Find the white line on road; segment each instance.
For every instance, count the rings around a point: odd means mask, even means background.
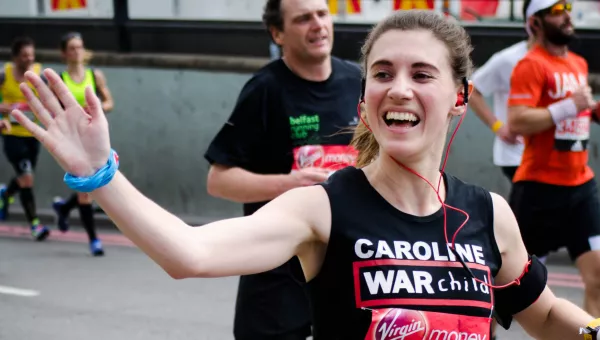
[[[15,295],[17,296],[30,297],[36,296],[40,294],[40,292],[32,290],[18,288],[5,286],[0,286],[0,294]]]

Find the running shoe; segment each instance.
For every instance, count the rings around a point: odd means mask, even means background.
[[[31,228],[31,234],[35,241],[43,241],[50,235],[50,231],[44,226],[38,222],[34,224],[33,224]]]
[[[99,239],[93,240],[95,241],[90,242],[90,250],[92,255],[95,256],[103,256],[104,254],[104,252],[101,241]]]
[[[3,198],[6,192],[7,188],[5,185],[1,185],[0,188],[0,221],[6,221],[8,217],[8,210],[11,198],[5,199]]]
[[[52,206],[56,214],[56,223],[57,225],[59,230],[64,233],[68,231],[69,229],[68,221],[68,217],[66,214],[62,213],[62,207],[65,203],[63,199],[59,197],[55,197]]]

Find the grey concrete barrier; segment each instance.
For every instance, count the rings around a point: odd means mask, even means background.
[[[208,144],[230,114],[240,90],[253,71],[265,64],[268,60],[202,56],[124,55],[96,52],[92,67],[100,67],[105,74],[115,101],[115,110],[108,114],[112,145],[119,152],[122,172],[139,190],[160,205],[192,224],[200,224],[217,219],[241,215],[241,205],[208,196],[206,189],[208,165],[203,156]],[[493,134],[470,110],[452,146],[447,168],[450,173],[503,195],[508,193],[509,184],[498,169],[492,163],[492,150]],[[51,203],[54,196],[66,196],[71,193],[62,180],[64,173],[46,151],[42,150],[36,173],[36,203],[45,222],[52,223]],[[598,148],[600,141],[600,131],[595,124],[592,128],[590,163],[596,172],[600,171]],[[64,68],[57,52],[40,50],[37,58],[47,66],[61,72]],[[3,154],[0,158],[0,183],[7,183],[14,174]],[[15,217],[21,216],[18,199],[11,208]],[[6,49],[0,49],[0,60],[8,60]],[[100,225],[111,225],[106,217],[99,216]],[[78,218],[74,209],[72,218]]]

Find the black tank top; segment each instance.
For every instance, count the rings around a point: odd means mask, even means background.
[[[467,339],[489,340],[490,320],[492,315],[493,293],[491,289],[473,280],[452,253],[445,246],[443,209],[427,217],[413,216],[402,212],[390,205],[369,183],[363,171],[350,166],[333,174],[327,182],[322,184],[330,198],[332,223],[328,247],[320,273],[307,285],[313,308],[315,340],[352,339],[386,340],[399,339],[405,340],[428,339],[436,340]],[[445,173],[444,178],[447,190],[447,204],[465,211],[471,216],[456,238],[455,247],[476,277],[491,284],[501,264],[501,257],[493,234],[493,208],[490,194],[482,188],[467,184]],[[446,208],[449,243],[458,227],[465,221],[465,215]]]

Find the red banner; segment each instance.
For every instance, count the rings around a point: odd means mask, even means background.
[[[499,6],[499,0],[461,0],[461,20],[477,20],[476,16],[485,17],[495,17]]]

